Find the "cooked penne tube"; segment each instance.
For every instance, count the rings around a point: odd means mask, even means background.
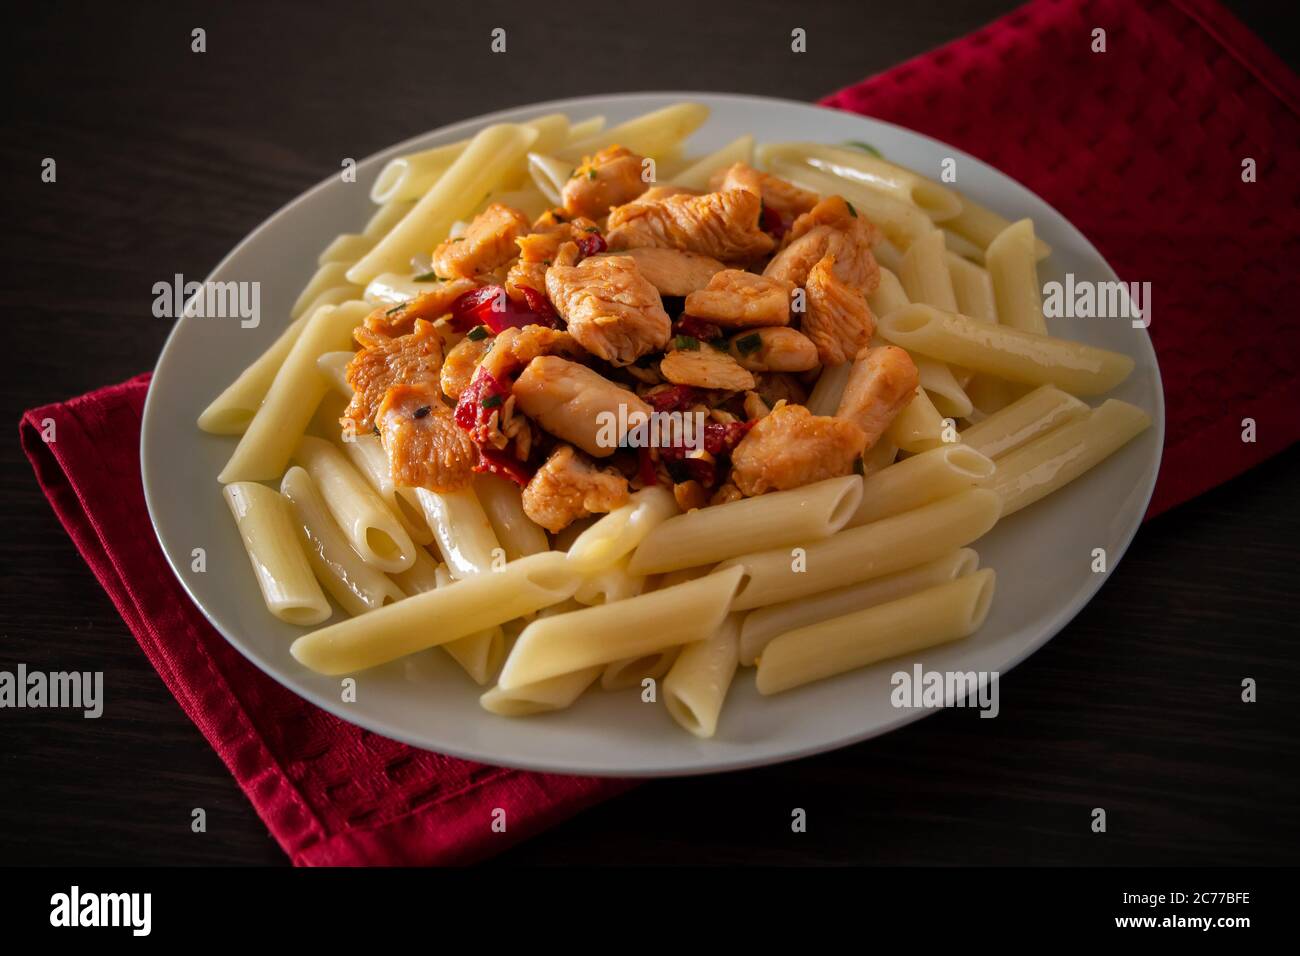
[[[281,484],[281,493],[289,504],[297,536],[307,555],[310,565],[318,580],[348,614],[356,616],[406,597],[396,583],[361,559],[335,522],[309,474],[302,467],[289,468]]]
[[[1140,408],[1118,400],[1110,399],[1084,417],[1061,426],[998,458],[996,473],[990,487],[1003,501],[1003,515],[1010,515],[1071,482],[1112,454],[1147,428],[1151,422],[1149,415]]]
[[[572,140],[559,151],[559,157],[566,160],[577,161],[611,145],[619,145],[641,156],[659,156],[677,146],[704,123],[709,114],[709,109],[701,104],[682,102],[650,112],[581,139]]]
[[[211,434],[240,435],[248,428],[277,374],[311,316],[304,316],[292,322],[268,348],[235,379],[198,417],[198,428]]]
[[[941,416],[952,418],[965,418],[970,414],[974,407],[971,399],[956,378],[952,370],[947,364],[918,354],[911,356],[917,369],[920,386],[928,395]]]
[[[710,179],[716,172],[739,162],[749,164],[753,161],[754,138],[752,134],[745,134],[717,150],[695,161],[671,177],[670,184],[685,188],[703,191],[708,189]]]
[[[621,690],[642,686],[643,681],[649,679],[657,681],[668,673],[682,650],[682,646],[674,646],[648,655],[644,655],[610,663],[603,668],[600,681],[603,690]]]
[[[263,400],[218,479],[222,483],[239,480],[277,480],[284,472],[295,445],[303,434],[318,404],[329,388],[329,383],[316,367],[316,359],[321,353],[345,349],[352,340],[352,331],[370,308],[364,303],[349,302],[342,305],[323,307],[312,314],[276,373]]]
[[[370,197],[375,203],[417,200],[425,194],[464,152],[471,141],[467,139],[395,158],[384,166],[371,188]],[[557,113],[547,115],[519,124],[537,131],[538,135],[533,147],[539,150],[551,150],[565,142],[571,132],[566,115]]]
[[[507,561],[549,549],[549,543],[544,529],[534,523],[523,510],[520,487],[512,481],[491,475],[480,475],[474,481],[475,493],[500,545],[504,548]]]
[[[964,316],[939,311],[929,306],[914,304],[881,318],[878,327],[883,338],[908,349],[994,376],[1029,385],[1052,384],[1075,395],[1094,395],[1106,392],[1127,378],[1135,364],[1129,356],[1072,341],[1015,329],[1002,325],[990,326]]]
[[[356,353],[348,350],[325,352],[317,358],[316,364],[318,369],[327,379],[333,389],[345,398],[350,399],[353,393],[353,389],[346,379],[346,370]]]
[[[321,305],[338,303],[359,297],[361,291],[355,284],[348,281],[346,275],[348,264],[339,262],[327,262],[319,267],[295,302],[290,314],[290,318],[295,319]],[[333,296],[332,301],[320,298],[327,295]]]
[[[885,433],[885,438],[901,449],[910,453],[919,453],[945,445],[945,435],[956,435],[955,425],[941,415],[924,389],[919,386],[915,397],[896,417]],[[954,425],[950,433],[949,424]]]
[[[535,220],[554,205],[550,198],[539,189],[533,181],[529,180],[520,188],[507,190],[499,188],[486,196],[476,209],[475,214],[482,211],[492,204],[497,203],[508,206],[521,212],[530,220]]]
[[[860,213],[881,229],[887,239],[902,250],[906,250],[914,242],[928,234],[934,228],[931,219],[917,206],[894,196],[862,185],[838,178],[824,171],[778,158],[773,158],[768,164],[768,171],[797,185],[824,195],[841,195]]]
[[[507,564],[499,571],[479,574],[384,607],[374,612],[317,630],[296,640],[290,648],[296,661],[316,672],[329,675],[346,674],[376,666],[498,625],[566,599],[575,591],[581,577],[559,554],[547,552]]]
[[[962,443],[992,458],[996,459],[1059,426],[1086,416],[1091,411],[1084,402],[1050,385],[1037,388],[976,424],[970,426],[961,433]]]
[[[903,251],[893,242],[882,234],[872,246],[873,255],[882,269],[887,269],[896,276],[901,269]],[[873,312],[879,313],[873,306]]]
[[[435,541],[453,578],[461,579],[498,569],[505,559],[506,555],[473,488],[469,486],[453,492],[438,493],[422,488],[415,489],[416,496]]]
[[[350,462],[401,525],[415,544],[424,546],[433,542],[434,537],[416,498],[414,488],[398,488],[393,481],[389,458],[379,437],[373,434],[351,435],[344,433],[337,443]]]
[[[417,281],[412,275],[387,272],[378,275],[367,284],[363,293],[363,298],[374,305],[394,305],[414,299],[423,292],[436,288],[435,282]]]
[[[305,626],[319,623],[331,616],[330,606],[315,577],[294,529],[289,505],[276,490],[253,482],[233,482],[222,490],[234,518],[266,605],[274,616],[288,623]]]
[[[932,502],[919,508],[841,532],[797,549],[777,548],[735,558],[719,564],[718,570],[740,568],[745,573],[732,606],[734,610],[744,610],[791,600],[867,580],[930,561],[973,542],[993,527],[1001,511],[1001,498],[993,490],[976,488]]]
[[[485,685],[495,676],[505,658],[505,633],[499,624],[440,645],[442,649],[479,685]],[[444,564],[435,569],[436,587],[447,587],[455,582]]]
[[[910,302],[924,303],[949,312],[956,312],[958,308],[948,265],[943,235],[939,230],[933,229],[914,242],[903,255],[900,272],[898,277]]]
[[[360,260],[347,271],[347,281],[363,286],[382,273],[407,269],[413,256],[427,253],[448,234],[452,224],[470,213],[481,196],[489,192],[523,158],[538,136],[537,130],[517,124],[495,124],[477,133],[461,154],[400,222],[396,225]]]
[[[839,366],[824,366],[808,399],[806,406],[811,414],[821,416],[833,416],[838,408],[844,391],[853,368],[853,362],[844,362]]]
[[[555,206],[562,206],[563,202],[561,194],[566,181],[570,178],[574,170],[574,163],[538,152],[530,152],[527,156],[527,165],[530,178],[536,189],[550,202]]]
[[[868,477],[888,467],[894,463],[898,455],[899,449],[887,436],[882,436],[874,445],[865,451],[862,459],[863,463],[863,477]]]
[[[841,178],[890,195],[919,207],[932,220],[937,222],[955,217],[962,209],[962,200],[957,193],[915,172],[859,150],[807,142],[768,144],[759,150],[760,161],[767,162],[775,157],[802,162]]]
[[[967,637],[979,629],[987,616],[995,587],[995,573],[986,569],[880,605],[784,633],[770,642],[759,659],[756,682],[760,694],[769,695],[882,661]]]
[[[1010,225],[1010,221],[964,196],[960,196],[963,208],[959,214],[943,223],[943,228],[968,240],[981,249],[986,250],[993,240]],[[1035,239],[1035,257],[1039,262],[1051,254],[1051,247],[1041,239]]]
[[[603,604],[565,614],[537,619],[524,629],[506,661],[498,682],[501,688],[508,690],[588,667],[644,655],[711,636],[722,623],[743,572],[737,567],[613,604]]]
[[[779,491],[695,510],[667,519],[651,532],[634,553],[628,570],[633,574],[659,573],[713,562],[752,551],[793,545],[828,537],[844,526],[861,502],[863,481],[857,475],[826,479],[788,491]]]
[[[955,311],[982,322],[997,324],[998,316],[991,278],[987,270],[949,252],[945,256],[956,301]]]
[[[963,548],[921,565],[868,581],[831,590],[808,597],[756,609],[745,615],[740,633],[739,654],[740,664],[752,667],[768,643],[781,634],[893,600],[972,573],[978,568],[979,558],[974,550]]]
[[[664,679],[663,693],[668,712],[679,725],[696,736],[707,739],[715,735],[720,714],[738,665],[738,642],[741,614],[729,614],[715,635],[684,646]]]
[[[1003,325],[1031,333],[1046,334],[1047,330],[1034,252],[1034,233],[1032,220],[1023,219],[1009,226],[990,243],[986,252],[986,262],[993,289],[998,319]]]
[[[416,548],[415,560],[410,568],[392,575],[391,578],[406,595],[410,596],[434,589],[439,586],[438,571],[438,560],[423,547]]]
[[[868,296],[868,304],[874,316],[879,317],[911,303],[897,274],[882,265],[879,272],[879,282],[875,291]]]
[[[574,596],[577,601],[585,606],[623,600],[641,594],[645,587],[646,576],[628,572],[628,558],[624,558],[608,566],[585,577]]]
[[[480,704],[487,711],[504,717],[520,717],[565,709],[572,705],[592,684],[603,670],[600,666],[594,666],[505,691],[498,686],[487,691],[480,698]]]
[[[627,504],[602,517],[580,533],[567,549],[567,559],[584,574],[594,573],[613,564],[634,551],[657,526],[679,512],[671,490],[655,485],[641,490],[631,495]]]
[[[985,265],[985,256],[984,247],[978,245],[967,238],[952,231],[947,228],[943,228],[945,244],[949,252],[956,256],[981,266]]]
[[[364,236],[376,243],[395,227],[414,207],[415,203],[411,201],[394,201],[380,206],[371,216],[361,232]]]
[[[392,573],[406,570],[414,562],[416,546],[398,520],[338,448],[329,441],[311,436],[303,436],[294,454],[295,460],[304,467],[313,480],[323,500],[352,547],[366,562],[379,570]]]
[[[995,470],[994,462],[978,451],[960,444],[951,444],[915,455],[888,467],[863,480],[861,503],[844,527],[856,527],[916,508],[967,489],[989,485]]]
[[[318,266],[328,263],[350,263],[356,261],[373,246],[375,240],[362,234],[352,233],[344,233],[339,235],[318,255]]]

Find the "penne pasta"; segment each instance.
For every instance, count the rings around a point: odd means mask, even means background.
[[[316,272],[300,294],[291,310],[290,317],[296,319],[305,313],[327,304],[334,305],[347,300],[359,298],[361,290],[345,278],[349,263],[331,261],[319,266]]]
[[[1128,377],[1134,366],[1133,360],[1125,355],[1072,341],[1015,329],[1003,325],[989,326],[964,316],[939,311],[929,306],[914,304],[881,318],[879,328],[883,338],[904,348],[988,374],[1029,385],[1051,384],[1075,395],[1095,395],[1110,390]]]
[[[806,406],[811,414],[821,416],[834,416],[838,408],[853,367],[853,362],[845,362],[837,366],[824,367],[808,399]]]
[[[575,591],[581,578],[559,553],[544,553],[509,563],[499,571],[476,575],[316,631],[297,639],[290,650],[297,661],[315,672],[330,675],[348,674],[373,667],[504,623],[566,599]]]
[[[393,480],[389,458],[379,437],[373,434],[351,435],[344,433],[337,443],[349,461],[400,524],[414,543],[423,546],[433,543],[434,536],[426,521],[413,489],[396,486]]]
[[[879,271],[879,282],[875,291],[868,296],[868,304],[874,316],[879,317],[909,304],[910,300],[897,274],[882,265]]]
[[[318,256],[318,266],[322,266],[328,263],[353,263],[372,247],[374,240],[362,234],[352,233],[345,233],[337,236]]]
[[[738,665],[741,614],[730,614],[723,622],[717,633],[708,638],[685,645],[665,677],[663,691],[666,708],[676,722],[695,736],[706,739],[715,736],[720,714]]]
[[[516,124],[498,124],[485,128],[476,135],[446,171],[405,216],[360,260],[346,272],[348,282],[363,286],[382,273],[405,270],[414,256],[427,253],[447,235],[453,223],[469,213],[481,197],[491,191],[515,164],[521,161],[538,136],[537,130]]]
[[[267,608],[276,617],[288,623],[306,626],[320,623],[331,615],[330,605],[316,580],[295,532],[288,502],[274,490],[253,482],[233,482],[224,487],[223,493],[237,526]]]
[[[573,173],[574,163],[538,152],[530,152],[527,157],[528,172],[534,186],[553,206],[563,206],[561,194],[565,183]]]
[[[1046,335],[1047,331],[1034,253],[1035,240],[1032,220],[1022,219],[1003,230],[989,245],[986,252],[986,263],[994,294],[997,316],[1003,325],[1026,332]]]
[[[627,504],[604,516],[582,531],[567,549],[567,559],[584,574],[592,574],[613,564],[634,551],[656,527],[678,513],[676,501],[668,489],[655,485],[634,493]]]
[[[945,445],[945,435],[956,435],[955,426],[950,429],[951,422],[941,415],[925,390],[918,387],[915,398],[896,416],[884,436],[898,448],[911,453],[923,452]]]
[[[956,302],[955,311],[982,322],[995,325],[999,322],[991,276],[988,271],[949,252],[945,257]]]
[[[362,235],[376,243],[391,231],[414,207],[415,203],[411,201],[393,201],[382,205],[373,213],[362,230]]]
[[[913,456],[891,465],[863,480],[861,502],[844,527],[852,528],[920,507],[942,498],[973,488],[988,485],[996,468],[992,460],[974,449],[959,444],[940,447]]]
[[[967,446],[995,459],[1060,426],[1088,415],[1091,410],[1084,402],[1050,385],[1043,385],[961,432],[962,442]]]
[[[322,353],[346,348],[352,340],[352,331],[369,309],[365,303],[349,302],[339,306],[326,306],[313,312],[276,373],[262,401],[227,464],[218,477],[219,482],[274,480],[283,474],[295,445],[303,434],[319,402],[329,388],[329,383],[316,366],[316,360]]]
[[[353,549],[335,522],[309,474],[302,468],[294,466],[287,472],[281,484],[281,494],[289,504],[295,530],[317,579],[348,614],[355,616],[405,598],[402,589],[384,574],[366,563]]]
[[[911,302],[928,304],[948,312],[956,312],[958,308],[946,256],[943,235],[939,230],[933,229],[914,242],[903,255],[898,277],[905,293]]]
[[[748,552],[786,546],[828,537],[844,526],[861,502],[863,481],[855,474],[828,479],[788,491],[779,491],[679,514],[658,525],[635,550],[628,570],[634,574],[660,573],[710,563]]]
[[[882,661],[967,637],[979,629],[987,616],[995,587],[995,573],[989,568],[880,605],[784,633],[770,642],[759,659],[756,682],[760,694],[769,695]]]
[[[499,716],[512,717],[528,716],[568,708],[589,688],[601,673],[602,667],[594,666],[505,691],[498,686],[484,693],[480,698],[480,704],[486,710]]]
[[[346,370],[356,353],[348,350],[342,350],[323,353],[316,360],[317,369],[325,376],[331,386],[338,394],[346,399],[350,399],[353,393],[353,389],[346,379]]]
[[[1118,400],[1109,399],[1085,416],[1054,429],[998,459],[996,473],[990,487],[1002,499],[1003,515],[1010,515],[1066,485],[1108,457],[1147,428],[1152,420],[1142,409]]]
[[[980,249],[986,250],[996,237],[1010,225],[1010,221],[968,198],[959,194],[962,202],[962,210],[958,215],[944,222],[944,228],[969,241]],[[1050,255],[1052,249],[1040,239],[1035,239],[1035,261],[1040,261]]]
[[[858,211],[881,229],[887,239],[903,251],[933,230],[933,222],[920,208],[895,196],[844,180],[818,169],[778,158],[774,158],[767,163],[769,172],[821,194],[840,194]]]
[[[932,220],[937,222],[952,218],[962,211],[963,201],[956,192],[912,171],[860,150],[806,142],[769,144],[759,150],[760,161],[765,162],[778,158],[801,162],[840,178],[889,195],[918,207]]]
[[[745,573],[733,604],[733,610],[745,610],[795,599],[871,579],[927,562],[973,542],[993,527],[1002,511],[1001,497],[992,490],[975,488],[912,510],[851,529],[796,549],[780,548],[762,551],[723,562],[717,570],[740,568]]]
[[[485,685],[495,676],[505,658],[505,633],[499,624],[440,645],[442,649],[479,685]],[[454,581],[445,565],[435,568],[436,587],[449,587]]]
[[[311,316],[304,316],[293,321],[268,349],[243,371],[198,417],[199,429],[212,434],[239,435],[247,430],[277,374]]]
[[[603,690],[621,690],[635,687],[640,688],[647,679],[657,681],[665,676],[678,658],[683,648],[678,645],[657,652],[610,663],[603,668],[600,681]]]
[[[623,600],[641,594],[645,587],[646,575],[629,573],[628,559],[625,558],[585,577],[574,596],[577,601],[584,605],[593,605]]]
[[[887,436],[882,436],[876,443],[865,451],[862,459],[863,463],[863,477],[868,477],[888,467],[894,463],[898,455],[899,449]]]
[[[392,573],[406,570],[414,562],[416,546],[401,524],[337,447],[329,441],[311,436],[304,436],[293,456],[311,477],[322,498],[351,546],[364,561],[379,570]]]
[[[524,629],[506,661],[497,684],[507,690],[586,668],[653,653],[678,644],[701,640],[713,634],[723,621],[743,572],[737,567],[613,604],[603,604],[565,614],[537,619]]]
[[[781,634],[893,600],[973,573],[978,568],[979,558],[975,551],[964,547],[929,562],[872,580],[827,591],[809,597],[758,608],[745,615],[740,631],[739,660],[744,666],[753,666],[767,645]]]
[[[506,555],[473,488],[467,487],[454,492],[439,493],[422,488],[415,489],[415,494],[440,552],[453,578],[461,579],[496,570],[505,562]]]
[[[391,578],[406,595],[410,596],[432,590],[439,586],[438,561],[424,548],[417,548],[414,561],[410,567],[404,571],[391,575]]]
[[[969,239],[954,232],[947,228],[943,228],[945,245],[950,253],[962,259],[981,266],[985,265],[985,256],[984,247],[978,245]]]
[[[525,513],[522,506],[521,489],[513,481],[490,475],[480,475],[474,481],[475,493],[500,545],[504,549],[507,560],[512,560],[549,549],[549,543],[544,529],[534,523]]]
[[[707,190],[711,177],[717,172],[738,163],[751,164],[753,157],[754,138],[752,134],[745,134],[717,150],[695,161],[673,175],[669,180],[670,184],[689,189],[702,191]]]
[[[573,140],[559,151],[559,158],[575,162],[611,145],[620,145],[638,155],[654,157],[662,155],[678,145],[703,124],[710,114],[708,108],[700,104],[684,102],[647,113],[615,126],[595,133],[584,139]]]

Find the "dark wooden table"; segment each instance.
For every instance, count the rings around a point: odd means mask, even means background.
[[[12,424],[24,408],[80,393],[152,367],[169,326],[149,312],[154,281],[201,276],[272,210],[354,158],[434,126],[520,103],[604,91],[672,88],[753,92],[810,100],[977,27],[1013,6],[998,0],[880,4],[701,3],[516,5],[474,4],[40,4],[7,21],[11,49],[4,61],[10,113],[3,145],[5,320],[9,341],[2,410]],[[633,862],[1178,864],[1297,862],[1297,714],[1300,697],[1296,618],[1299,454],[1294,448],[1266,466],[1144,527],[1119,571],[1071,626],[1002,681],[1002,715],[992,722],[955,710],[834,754],[746,773],[647,784],[508,853],[503,862]],[[3,519],[0,668],[103,669],[115,706],[99,721],[62,711],[0,710],[0,863],[283,863],[285,859],[217,758],[167,692],[42,499],[13,433],[0,445]],[[1229,4],[1295,66],[1297,36],[1277,29],[1268,3]],[[809,54],[794,62],[784,54],[794,25],[808,30]],[[489,56],[489,30],[507,28],[509,54]],[[1239,681],[1249,675],[1259,682],[1259,703],[1240,703]],[[1108,833],[1089,832],[1090,808],[1108,808]],[[790,833],[790,807],[808,809],[808,833]],[[190,834],[190,809],[207,808],[208,833]],[[58,158],[58,184],[40,183],[40,161]],[[207,53],[190,53],[190,30],[207,30]]]

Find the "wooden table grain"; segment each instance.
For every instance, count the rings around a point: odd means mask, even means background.
[[[579,4],[567,9],[510,3],[42,4],[7,22],[12,48],[2,67],[11,98],[3,146],[6,228],[0,231],[9,355],[0,395],[9,422],[32,406],[74,395],[152,367],[170,325],[150,314],[153,282],[204,275],[269,213],[352,158],[448,122],[526,102],[605,91],[700,88],[811,100],[973,29],[1012,7],[1004,2],[687,3],[661,0],[653,5]],[[892,863],[1181,864],[1296,862],[1300,836],[1297,729],[1300,695],[1296,618],[1299,455],[1295,448],[1263,467],[1147,525],[1099,595],[1062,634],[1001,681],[1002,715],[989,722],[968,711],[943,712],[878,740],[781,766],[720,776],[648,783],[504,854],[503,863]],[[218,759],[167,692],[53,516],[12,433],[1,446],[0,667],[104,670],[115,706],[98,721],[65,711],[0,710],[0,863],[282,864],[286,860]],[[1274,25],[1268,3],[1229,4],[1294,66],[1298,38]],[[807,30],[809,54],[788,56],[790,29]],[[1090,832],[1091,808],[1108,808],[1108,833]],[[492,28],[507,29],[507,54],[488,53]],[[1239,701],[1241,678],[1258,680],[1258,703]],[[208,833],[190,833],[191,808],[207,810]],[[40,183],[40,162],[57,158],[58,183]],[[807,810],[807,833],[790,832],[793,807]],[[192,29],[206,30],[206,53],[191,52]]]

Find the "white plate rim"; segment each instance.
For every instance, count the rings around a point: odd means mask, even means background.
[[[295,685],[291,675],[281,673],[240,638],[226,632],[193,591],[178,562],[165,545],[150,482],[149,441],[151,416],[157,415],[155,382],[181,331],[183,320],[176,320],[160,352],[141,415],[141,476],[151,527],[170,568],[187,595],[216,631],[262,672],[297,695],[348,723],[414,747],[463,759],[529,771],[602,777],[659,778],[720,773],[788,762],[843,748],[889,733],[938,711],[934,709],[900,709],[895,718],[860,732],[851,732],[807,746],[753,756],[652,766],[567,764],[554,761],[532,761],[525,755],[507,760],[453,746],[431,746],[428,740],[347,709],[336,699]],[[793,99],[746,94],[692,90],[665,90],[598,94],[541,101],[474,116],[415,135],[357,161],[357,167],[419,148],[429,148],[462,132],[492,122],[511,121],[546,111],[601,110],[601,104],[645,100],[659,104],[701,97],[756,106],[778,104],[832,112],[896,130],[947,151],[960,160],[972,162],[1010,182],[1052,210],[1079,238],[1098,264],[1103,265],[1111,282],[1120,278],[1089,238],[1062,213],[1023,183],[971,154],[920,132],[875,117]],[[1165,425],[1165,395],[1158,359],[1146,329],[1136,338],[1154,377],[1155,407],[1150,410],[1156,452],[1148,467],[1138,520],[1128,528],[1106,574],[1097,575],[1070,600],[1060,606],[1030,645],[1009,659],[999,672],[1002,677],[1049,642],[1074,619],[1116,571],[1138,531],[1153,494],[1163,456]],[[212,269],[207,280],[218,274],[257,236],[290,211],[307,202],[338,179],[333,173],[278,208],[240,240]]]

